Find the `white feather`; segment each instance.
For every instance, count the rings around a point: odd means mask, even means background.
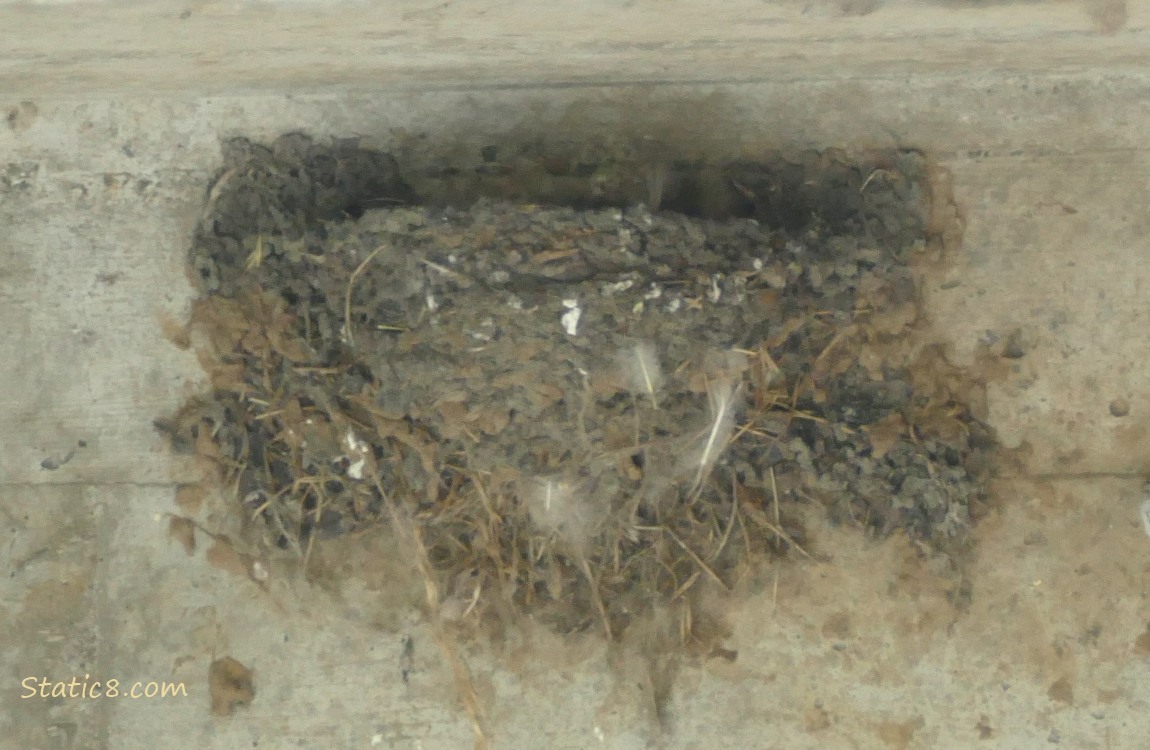
[[[654,345],[648,342],[640,342],[620,351],[619,362],[626,375],[629,390],[633,393],[647,395],[656,409],[658,404],[658,393],[665,381]]]
[[[712,419],[710,427],[707,432],[696,463],[697,468],[692,486],[692,492],[697,492],[709,475],[719,456],[726,447],[734,428],[735,415],[738,397],[741,392],[741,381],[722,379],[709,383],[708,388],[708,395],[711,405]]]
[[[525,504],[532,523],[540,532],[561,537],[580,548],[586,543],[591,524],[591,511],[584,496],[579,492],[575,483],[560,476],[527,478],[519,494]]]

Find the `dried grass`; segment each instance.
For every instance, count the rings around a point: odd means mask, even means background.
[[[355,394],[340,391],[344,367],[316,367],[294,361],[293,322],[269,302],[241,303],[224,300],[200,305],[196,325],[207,330],[219,373],[244,363],[244,377],[219,378],[213,398],[195,402],[165,428],[174,435],[191,435],[192,449],[218,467],[268,541],[299,557],[306,572],[330,511],[357,520],[357,529],[381,522],[401,530],[426,581],[428,608],[441,626],[448,600],[454,622],[507,616],[506,599],[521,613],[538,616],[562,632],[585,627],[590,615],[611,640],[653,602],[683,600],[706,579],[724,592],[749,555],[769,549],[768,539],[785,535],[777,524],[761,523],[762,512],[738,500],[740,488],[733,476],[719,488],[710,482],[723,452],[738,439],[764,439],[753,423],[767,413],[787,408],[788,393],[759,393],[745,377],[746,358],[721,358],[710,386],[711,419],[695,438],[693,462],[679,467],[681,479],[657,491],[667,493],[654,526],[638,523],[633,506],[617,510],[569,476],[531,477],[510,470],[488,471],[468,465],[467,456],[448,456],[435,438],[417,425],[381,416],[370,386]],[[655,407],[664,378],[652,346],[639,343],[619,356],[632,372],[631,387]],[[481,718],[463,667],[447,645],[442,645],[460,680],[463,699],[481,737]],[[747,387],[763,406],[742,426],[735,421]],[[674,456],[677,438],[647,447]]]

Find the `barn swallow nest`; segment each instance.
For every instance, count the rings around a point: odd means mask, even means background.
[[[975,389],[932,348],[907,345],[918,316],[917,292],[907,259],[930,244],[922,176],[895,163],[838,169],[818,186],[835,211],[810,210],[799,226],[773,223],[768,203],[778,175],[766,167],[732,166],[727,186],[738,201],[761,196],[764,204],[740,218],[705,220],[643,207],[580,210],[481,200],[468,207],[418,207],[390,160],[349,151],[326,160],[306,141],[297,151],[250,148],[233,160],[213,191],[189,261],[202,292],[187,329],[211,378],[212,390],[159,424],[177,450],[206,457],[268,542],[303,559],[327,537],[406,525],[449,619],[489,616],[507,603],[563,633],[597,627],[614,638],[656,604],[681,601],[686,609],[684,639],[693,639],[690,606],[703,591],[730,591],[758,564],[782,553],[819,554],[803,523],[813,509],[879,536],[902,530],[925,549],[957,549],[983,500],[982,482],[994,443]],[[343,215],[326,189],[353,182],[406,203]],[[676,169],[659,186],[673,203]]]

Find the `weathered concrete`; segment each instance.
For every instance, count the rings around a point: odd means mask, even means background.
[[[171,11],[152,5],[0,6],[0,105],[12,112],[0,134],[0,398],[0,508],[10,574],[0,586],[9,688],[0,704],[0,724],[17,727],[12,747],[272,746],[461,747],[472,733],[453,696],[450,670],[406,597],[382,595],[370,573],[386,549],[350,548],[352,571],[337,594],[274,575],[265,590],[183,551],[165,536],[174,487],[197,473],[166,454],[149,424],[202,382],[194,357],[163,340],[158,316],[187,311],[182,256],[226,135],[271,138],[287,130],[366,137],[397,148],[414,134],[454,138],[464,154],[490,132],[648,128],[714,156],[788,147],[906,145],[926,149],[950,169],[967,224],[964,245],[948,268],[930,272],[926,295],[936,334],[958,362],[971,362],[979,341],[1021,328],[1029,351],[991,391],[991,421],[1008,442],[1030,444],[1030,458],[999,489],[1000,506],[980,529],[971,609],[956,618],[945,592],[903,541],[872,544],[847,531],[814,530],[830,562],[781,567],[777,592],[730,607],[738,662],[682,667],[673,698],[673,733],[656,738],[639,665],[624,659],[610,668],[595,644],[513,643],[502,657],[468,652],[494,747],[696,747],[721,739],[734,748],[1033,748],[1058,739],[1065,748],[1138,748],[1150,734],[1150,544],[1136,516],[1137,495],[1150,455],[1150,347],[1145,318],[1150,155],[1142,139],[1150,122],[1150,76],[1138,66],[1150,44],[1150,8],[1133,2],[1119,25],[1114,4],[930,5],[908,2],[858,3],[583,3],[575,10],[488,1],[466,7],[395,3],[390,11],[352,6],[237,7],[202,3]],[[86,673],[103,679],[184,681],[191,697],[149,700],[22,700],[18,681],[32,674],[67,680]],[[256,669],[259,694],[251,709],[224,720],[207,713],[206,664],[227,652]],[[403,636],[414,638],[414,673],[402,681]],[[223,516],[211,501],[199,515],[209,526]],[[1109,415],[1115,398],[1130,402],[1129,417]],[[76,452],[56,471],[41,467]]]

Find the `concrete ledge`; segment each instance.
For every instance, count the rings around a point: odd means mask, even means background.
[[[1093,68],[1138,69],[1150,47],[1150,5],[1119,0],[1085,0],[1081,2],[1006,2],[989,6],[975,0],[793,0],[669,3],[646,0],[564,3],[483,1],[460,4],[401,0],[384,4],[322,2],[246,4],[195,1],[179,4],[160,2],[0,4],[0,94],[24,97],[107,90],[147,92],[193,89],[205,92],[270,87],[300,89],[353,83],[426,90],[433,87],[554,86],[569,83],[656,82],[724,82],[808,78],[951,74],[963,71],[1032,72]]]

